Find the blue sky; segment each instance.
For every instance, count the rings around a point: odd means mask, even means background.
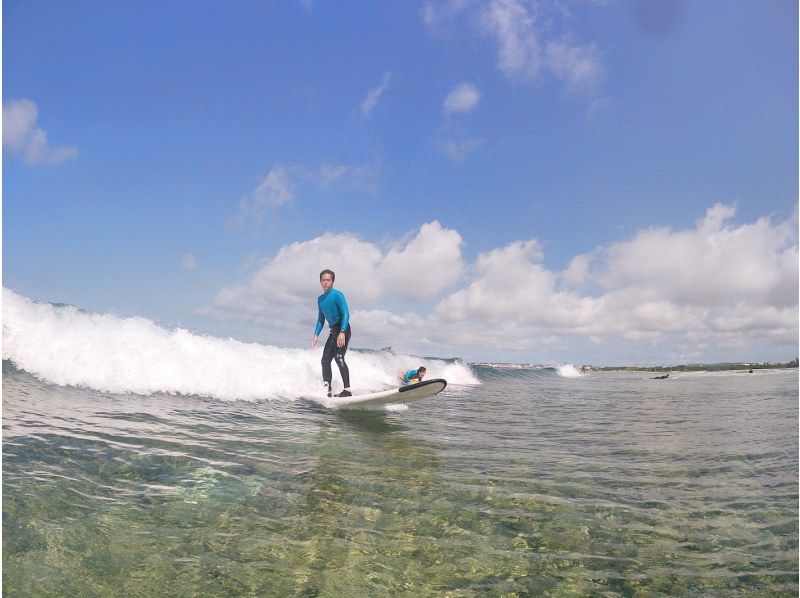
[[[762,2],[454,0],[434,3],[306,2],[5,2],[3,13],[3,286],[36,300],[70,303],[95,311],[147,317],[162,325],[282,346],[306,346],[314,325],[318,270],[332,266],[353,310],[354,347],[394,346],[402,350],[486,360],[643,363],[794,358],[797,346],[798,52],[796,2]]]

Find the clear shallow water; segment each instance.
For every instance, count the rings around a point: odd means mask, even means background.
[[[225,402],[189,396],[117,395],[45,384],[3,362],[3,591],[8,595],[422,595],[631,594],[682,595],[798,594],[798,371],[701,375],[652,380],[641,374],[599,373],[567,379],[552,372],[474,368],[481,386],[451,386],[438,398],[391,413],[332,412],[308,401]]]

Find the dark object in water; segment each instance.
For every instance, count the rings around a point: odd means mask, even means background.
[[[669,373],[668,373],[661,376],[657,376],[652,379],[665,379],[669,377]]]

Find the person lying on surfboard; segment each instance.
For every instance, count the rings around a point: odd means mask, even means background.
[[[420,366],[417,370],[410,370],[403,375],[402,380],[403,385],[416,384],[422,381],[427,372],[426,368],[424,366]]]
[[[321,361],[323,378],[328,398],[332,396],[331,384],[332,378],[331,361],[335,358],[338,367],[343,381],[344,389],[337,397],[348,397],[352,396],[350,384],[349,370],[345,360],[345,356],[351,336],[351,327],[349,321],[349,310],[344,294],[333,287],[335,272],[325,269],[320,274],[320,283],[324,293],[318,297],[318,319],[312,341],[312,348],[317,347],[318,337],[327,319],[330,329],[330,334],[325,345]]]

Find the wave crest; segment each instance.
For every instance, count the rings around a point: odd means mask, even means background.
[[[166,329],[143,317],[124,318],[111,314],[97,314],[69,306],[35,302],[5,288],[3,292],[3,358],[45,382],[58,385],[84,387],[111,393],[199,395],[227,401],[288,400],[321,395],[320,350],[285,348],[197,334],[181,328]],[[368,351],[350,350],[347,357],[357,392],[373,392],[397,385],[397,372],[419,366],[420,356],[395,355],[386,351]],[[446,378],[450,384],[478,384],[469,366],[460,361],[424,358],[430,378]]]

